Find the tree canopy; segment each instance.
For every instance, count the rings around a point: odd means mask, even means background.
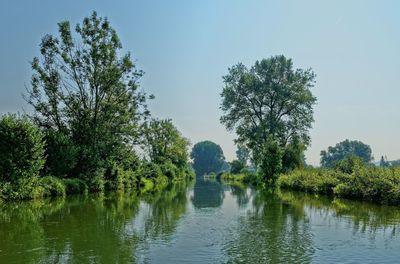
[[[237,136],[236,143],[245,147],[251,151],[252,158],[264,174],[275,174],[264,176],[274,178],[281,169],[287,170],[304,165],[304,151],[310,143],[309,131],[313,122],[313,107],[316,102],[316,98],[311,91],[315,81],[315,75],[311,69],[294,69],[292,60],[280,55],[257,61],[250,69],[240,63],[229,69],[229,73],[223,77],[225,85],[221,94],[222,98],[221,108],[223,112],[221,123],[225,125],[228,130],[236,132]],[[262,153],[272,152],[281,153],[279,160],[271,160]],[[273,171],[267,168],[272,161],[275,167]]]
[[[59,36],[46,35],[42,40],[40,47],[41,56],[34,58],[31,64],[33,71],[31,84],[26,99],[35,109],[34,120],[44,130],[51,130],[56,132],[62,137],[67,136],[76,147],[76,164],[69,174],[74,175],[89,175],[103,164],[105,159],[120,156],[119,151],[139,140],[139,121],[145,119],[149,114],[146,105],[146,95],[139,90],[138,79],[143,73],[135,67],[129,54],[121,54],[122,45],[116,32],[111,26],[106,18],[100,18],[94,11],[91,16],[84,18],[83,23],[76,25],[74,34],[69,22],[65,21],[58,24]]]
[[[263,149],[263,145],[270,135],[276,138],[281,146],[285,146],[295,137],[299,138],[307,146],[311,140],[308,131],[313,121],[313,106],[317,100],[310,91],[314,84],[315,75],[311,70],[293,69],[293,61],[281,55],[258,61],[249,69],[240,63],[229,69],[229,74],[223,77],[225,85],[221,94],[222,98],[221,108],[224,113],[220,120],[228,130],[234,130],[238,137],[236,141],[247,146],[252,151],[254,156]]]
[[[192,149],[190,157],[193,161],[193,167],[197,175],[207,174],[212,172],[216,173],[220,171],[224,163],[225,158],[221,147],[217,144],[211,141],[203,141],[195,144]]]
[[[353,155],[359,157],[363,162],[368,163],[373,160],[371,147],[363,142],[355,140],[351,141],[347,139],[338,143],[334,146],[329,146],[327,150],[324,150],[320,152],[321,158],[320,162],[322,167],[334,167],[337,162],[344,159],[349,156]]]
[[[143,147],[146,153],[152,162],[159,164],[164,163],[168,161],[173,163],[175,166],[183,168],[186,164],[188,159],[188,151],[189,141],[181,135],[170,119],[164,120],[153,119],[143,125]]]

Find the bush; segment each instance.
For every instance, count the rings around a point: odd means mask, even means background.
[[[238,160],[232,160],[234,161],[230,162],[231,167],[230,172],[234,174],[240,173],[245,167],[245,164]]]
[[[73,143],[69,137],[63,133],[52,130],[48,130],[45,134],[46,147],[45,148],[46,160],[44,170],[45,174],[49,175],[53,175],[57,177],[62,178],[66,177],[72,174],[71,172],[76,165],[78,158],[78,149]]]
[[[163,175],[161,168],[157,164],[150,162],[144,162],[139,168],[139,169],[137,172],[139,175],[145,178],[150,179],[155,179]]]
[[[308,192],[328,194],[333,194],[343,198],[358,199],[368,201],[372,201],[387,204],[400,204],[400,168],[388,168],[376,167],[365,165],[361,165],[358,163],[347,163],[347,160],[344,166],[337,167],[337,171],[330,169],[313,169],[295,170],[287,174],[281,176],[278,180],[278,185],[282,188],[286,188]],[[353,171],[350,173],[344,173],[341,171]]]
[[[64,185],[65,183],[66,194],[81,194],[86,193],[88,192],[88,188],[87,184],[83,180],[75,178],[70,178],[72,179],[63,179]]]
[[[61,179],[54,177],[50,176],[46,176],[48,177],[39,178],[39,183],[43,188],[43,197],[65,196],[66,192],[66,188],[64,183]]]
[[[105,170],[101,168],[99,169],[98,169],[93,173],[92,177],[87,177],[87,176],[84,178],[89,178],[89,180],[87,182],[89,189],[90,192],[103,192],[105,189],[105,182],[104,178]]]
[[[44,156],[44,144],[43,135],[39,129],[30,121],[25,117],[21,118],[14,115],[5,115],[0,118],[0,181],[16,183],[20,178],[29,178],[38,176],[39,172],[43,167],[45,161]]]
[[[331,194],[333,193],[333,189],[338,183],[338,178],[344,177],[338,173],[332,170],[318,169],[306,169],[302,170],[298,169],[299,170],[294,170],[287,174],[279,177],[278,181],[278,185],[282,188],[287,188],[301,191],[318,193]]]
[[[259,163],[258,174],[260,179],[262,183],[274,184],[276,180],[281,172],[282,168],[282,163],[283,151],[276,139],[269,137],[263,148],[262,152],[259,158]]]
[[[0,184],[0,198],[4,200],[11,200],[34,199],[46,197],[65,196],[66,192],[66,188],[63,181],[55,177],[48,176],[41,178],[37,177],[25,178],[20,179],[15,183],[11,183],[9,182]]]
[[[171,180],[180,176],[180,172],[178,168],[170,161],[167,161],[161,165],[160,168],[162,172],[162,174],[166,176],[167,177]]]

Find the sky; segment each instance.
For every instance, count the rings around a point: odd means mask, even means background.
[[[130,51],[138,68],[144,71],[145,75],[141,80],[141,88],[157,97],[149,104],[154,117],[171,118],[180,131],[193,143],[204,140],[211,140],[221,145],[228,161],[235,157],[234,133],[229,133],[219,121],[221,115],[220,104],[223,85],[222,76],[226,75],[229,67],[240,62],[250,67],[257,60],[281,54],[293,59],[295,68],[312,68],[316,75],[316,84],[312,91],[317,98],[317,104],[314,109],[315,123],[310,131],[312,142],[306,153],[307,162],[318,166],[320,151],[345,139],[360,140],[370,145],[376,161],[384,154],[390,160],[400,158],[400,103],[400,1],[337,0],[333,1],[307,0],[302,1],[208,0],[188,1],[184,0],[108,1],[59,1],[47,0],[35,1],[1,0],[0,7],[0,113],[30,111],[28,106],[21,96],[30,84],[31,71],[29,63],[39,52],[38,46],[44,34],[57,34],[57,23],[68,19],[73,26],[94,10],[101,16],[106,16],[119,35],[125,51]]]

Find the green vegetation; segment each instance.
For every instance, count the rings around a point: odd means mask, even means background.
[[[249,69],[240,63],[229,69],[229,74],[223,77],[225,85],[221,94],[222,98],[221,108],[224,114],[221,118],[221,123],[225,125],[228,130],[235,131],[238,137],[235,142],[245,147],[250,151],[252,158],[259,170],[260,178],[265,182],[274,184],[278,174],[282,171],[286,171],[304,164],[303,152],[310,143],[309,130],[313,122],[313,106],[317,100],[310,91],[314,84],[315,75],[311,70],[293,69],[293,61],[281,55],[258,61]],[[272,152],[278,155],[273,157],[269,156]]]
[[[197,175],[201,176],[205,174],[208,174],[212,172],[216,173],[220,172],[224,164],[225,158],[222,150],[220,146],[213,142],[209,141],[203,141],[195,144],[192,149],[190,156],[193,161],[193,167]]]
[[[331,194],[339,197],[369,201],[396,205],[400,204],[400,168],[387,168],[377,167],[363,163],[361,159],[355,156],[351,156],[343,160],[337,165],[335,169],[312,169],[294,170],[285,175],[280,176],[278,183],[279,187],[314,193]]]
[[[155,96],[147,96],[139,87],[138,82],[143,73],[137,69],[129,54],[122,54],[122,45],[117,34],[106,18],[100,18],[94,11],[91,16],[84,18],[83,23],[76,26],[73,32],[68,21],[59,23],[59,36],[45,35],[40,45],[40,57],[34,58],[31,65],[33,71],[31,85],[25,97],[26,101],[33,107],[34,113],[29,117],[18,117],[14,115],[3,115],[0,120],[0,198],[5,200],[38,198],[50,196],[61,196],[74,193],[101,192],[105,190],[125,190],[142,189],[147,190],[165,187],[169,182],[180,181],[193,176],[193,171],[188,162],[188,153],[189,141],[183,137],[170,120],[160,120],[150,117],[146,102]]]
[[[335,167],[336,162],[340,161],[344,159],[350,155],[354,155],[362,159],[365,164],[373,160],[372,154],[371,156],[372,151],[369,145],[363,143],[363,142],[355,140],[350,142],[347,138],[346,140],[336,144],[334,147],[330,146],[327,151],[321,151],[321,166],[326,167]]]

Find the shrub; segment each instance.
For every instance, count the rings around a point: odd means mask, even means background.
[[[65,183],[66,194],[79,194],[86,193],[88,192],[88,188],[87,184],[83,180],[75,178],[70,178],[72,179],[63,179],[64,185]]]
[[[338,184],[338,180],[341,176],[339,173],[332,170],[318,169],[297,169],[299,170],[294,170],[287,174],[280,176],[278,180],[278,185],[282,188],[287,188],[301,191],[310,192],[329,194],[333,194],[333,188]]]
[[[263,147],[262,153],[259,158],[259,165],[258,172],[261,182],[265,183],[274,184],[280,173],[282,169],[282,161],[283,151],[276,140],[270,136]]]
[[[167,161],[161,165],[160,168],[162,172],[162,174],[166,176],[171,180],[180,176],[180,172],[178,168],[170,161]]]
[[[144,162],[139,168],[139,169],[137,172],[140,176],[149,179],[154,179],[158,177],[163,175],[161,168],[157,164],[150,162]]]
[[[20,178],[29,178],[37,176],[45,163],[44,154],[44,144],[43,135],[39,129],[30,121],[25,117],[21,118],[14,115],[5,115],[0,118],[0,181],[16,183]]]
[[[65,196],[66,192],[66,188],[64,182],[60,179],[55,177],[49,176],[45,176],[47,177],[39,178],[39,182],[40,186],[42,186],[44,191],[43,193],[43,197],[44,197]]]
[[[105,182],[104,177],[105,171],[103,168],[99,168],[101,169],[97,169],[93,174],[92,177],[84,177],[89,179],[87,182],[89,189],[90,192],[103,192],[105,189]]]
[[[73,143],[69,137],[63,133],[52,130],[48,130],[45,134],[46,147],[45,148],[46,160],[44,170],[45,174],[49,175],[53,175],[62,178],[72,174],[70,173],[76,165],[78,157],[78,149]]]
[[[400,204],[400,168],[385,168],[362,165],[345,161],[337,171],[329,169],[315,169],[295,170],[287,174],[281,176],[278,180],[278,185],[282,188],[286,188],[308,192],[331,194],[344,198],[357,199],[382,203],[387,204]],[[344,173],[341,171],[353,171],[350,173]]]
[[[242,169],[243,170],[245,168],[245,164],[238,160],[234,160],[230,163],[231,167],[230,172],[234,174],[240,173]]]
[[[153,190],[154,186],[154,184],[152,180],[144,178],[145,177],[141,177],[140,180],[140,191],[143,192],[147,192]]]

